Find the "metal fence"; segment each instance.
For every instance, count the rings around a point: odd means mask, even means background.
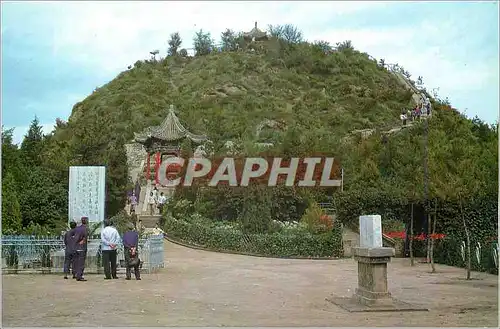
[[[22,236],[2,236],[2,269],[4,273],[59,273],[63,272],[65,249],[62,237],[44,237]],[[164,267],[164,239],[162,235],[153,235],[139,240],[139,257],[141,261],[141,272],[152,273]],[[88,248],[85,267],[85,273],[102,273],[103,269],[101,261],[100,239],[88,239]],[[117,248],[118,252],[117,260],[119,269],[125,269],[125,264],[123,246],[121,243]]]

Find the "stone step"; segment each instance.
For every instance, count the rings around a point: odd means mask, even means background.
[[[141,220],[144,227],[147,228],[154,228],[161,218],[161,216],[159,215],[140,215],[139,218],[139,220]]]

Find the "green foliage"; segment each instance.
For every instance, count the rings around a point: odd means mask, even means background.
[[[20,202],[23,226],[27,226],[31,222],[42,226],[55,227],[59,223],[67,222],[67,186],[62,185],[55,177],[51,177],[49,173],[42,167],[35,167],[27,171],[21,184],[21,188],[18,192],[19,204]]]
[[[39,123],[38,118],[34,117],[36,118],[31,122],[29,129],[22,142],[21,147],[21,151],[23,159],[23,164],[27,167],[39,166],[42,162],[41,155],[43,147],[43,132],[42,127]]]
[[[245,192],[241,211],[238,215],[238,219],[241,224],[242,229],[244,233],[263,233],[272,231],[271,204],[271,200],[268,187],[263,186],[255,186],[246,190],[246,194]]]
[[[324,220],[325,213],[319,206],[316,202],[312,202],[301,219],[301,223],[305,224],[309,232],[315,234],[327,232],[332,229]]]
[[[22,229],[22,224],[20,207],[17,195],[15,183],[15,179],[11,173],[8,173],[2,177],[2,235],[14,234],[18,233]]]
[[[338,227],[330,232],[317,235],[299,229],[286,232],[264,233],[245,234],[242,230],[226,225],[209,225],[207,220],[197,219],[180,220],[167,216],[164,229],[168,236],[178,241],[191,245],[204,247],[216,251],[225,251],[245,253],[264,256],[281,257],[343,257],[342,236],[342,232]]]
[[[269,25],[268,29],[270,36],[284,41],[289,44],[297,44],[303,42],[303,36],[301,31],[295,26],[291,24],[287,24],[283,25]]]
[[[498,275],[498,266],[494,263],[493,254],[494,248],[496,248],[498,244],[496,237],[487,239],[474,238],[471,242],[472,250],[472,270],[477,271],[486,272]],[[467,265],[463,258],[461,248],[466,239],[457,239],[452,237],[448,237],[442,241],[437,241],[435,248],[435,262],[452,266],[461,267],[463,268]],[[480,247],[479,260],[477,259],[476,250],[478,243]]]
[[[214,41],[211,37],[211,34],[208,32],[205,33],[201,28],[200,31],[196,32],[196,34],[193,40],[194,44],[195,51],[197,56],[200,56],[207,55],[213,51],[214,45]]]
[[[385,221],[401,221],[406,222],[409,217],[409,207],[406,200],[394,190],[384,189],[382,186],[378,188],[374,187],[363,189],[350,189],[341,194],[336,195],[335,202],[337,219],[346,225],[353,228],[357,228],[358,224],[359,216],[364,215],[377,214],[381,215],[383,226]]]
[[[239,39],[237,35],[234,31],[230,29],[226,29],[225,31],[221,33],[221,45],[222,51],[237,51],[239,48]]]
[[[174,56],[178,54],[178,51],[182,43],[182,40],[178,32],[177,32],[170,34],[170,38],[168,42],[169,47],[167,52],[169,56]]]

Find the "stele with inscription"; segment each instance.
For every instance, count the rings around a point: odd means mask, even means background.
[[[68,220],[77,222],[81,221],[81,217],[88,217],[89,223],[101,222],[105,217],[105,166],[71,166],[69,172],[68,211]]]
[[[360,245],[361,248],[382,248],[382,236],[381,215],[367,215],[359,217]]]

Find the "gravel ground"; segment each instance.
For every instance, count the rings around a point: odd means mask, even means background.
[[[466,281],[464,269],[437,265],[438,273],[430,274],[428,264],[419,264],[412,268],[406,259],[394,259],[389,265],[389,285],[392,295],[397,299],[428,308],[430,312],[398,312],[350,313],[324,300],[331,295],[350,296],[357,285],[357,268],[355,260],[284,260],[215,253],[191,249],[166,242],[166,268],[156,274],[144,274],[142,281],[106,280],[100,275],[89,275],[86,282],[77,282],[54,275],[3,275],[3,326],[38,326],[306,326],[438,326],[498,327],[498,276],[481,273],[473,273],[474,280]]]

